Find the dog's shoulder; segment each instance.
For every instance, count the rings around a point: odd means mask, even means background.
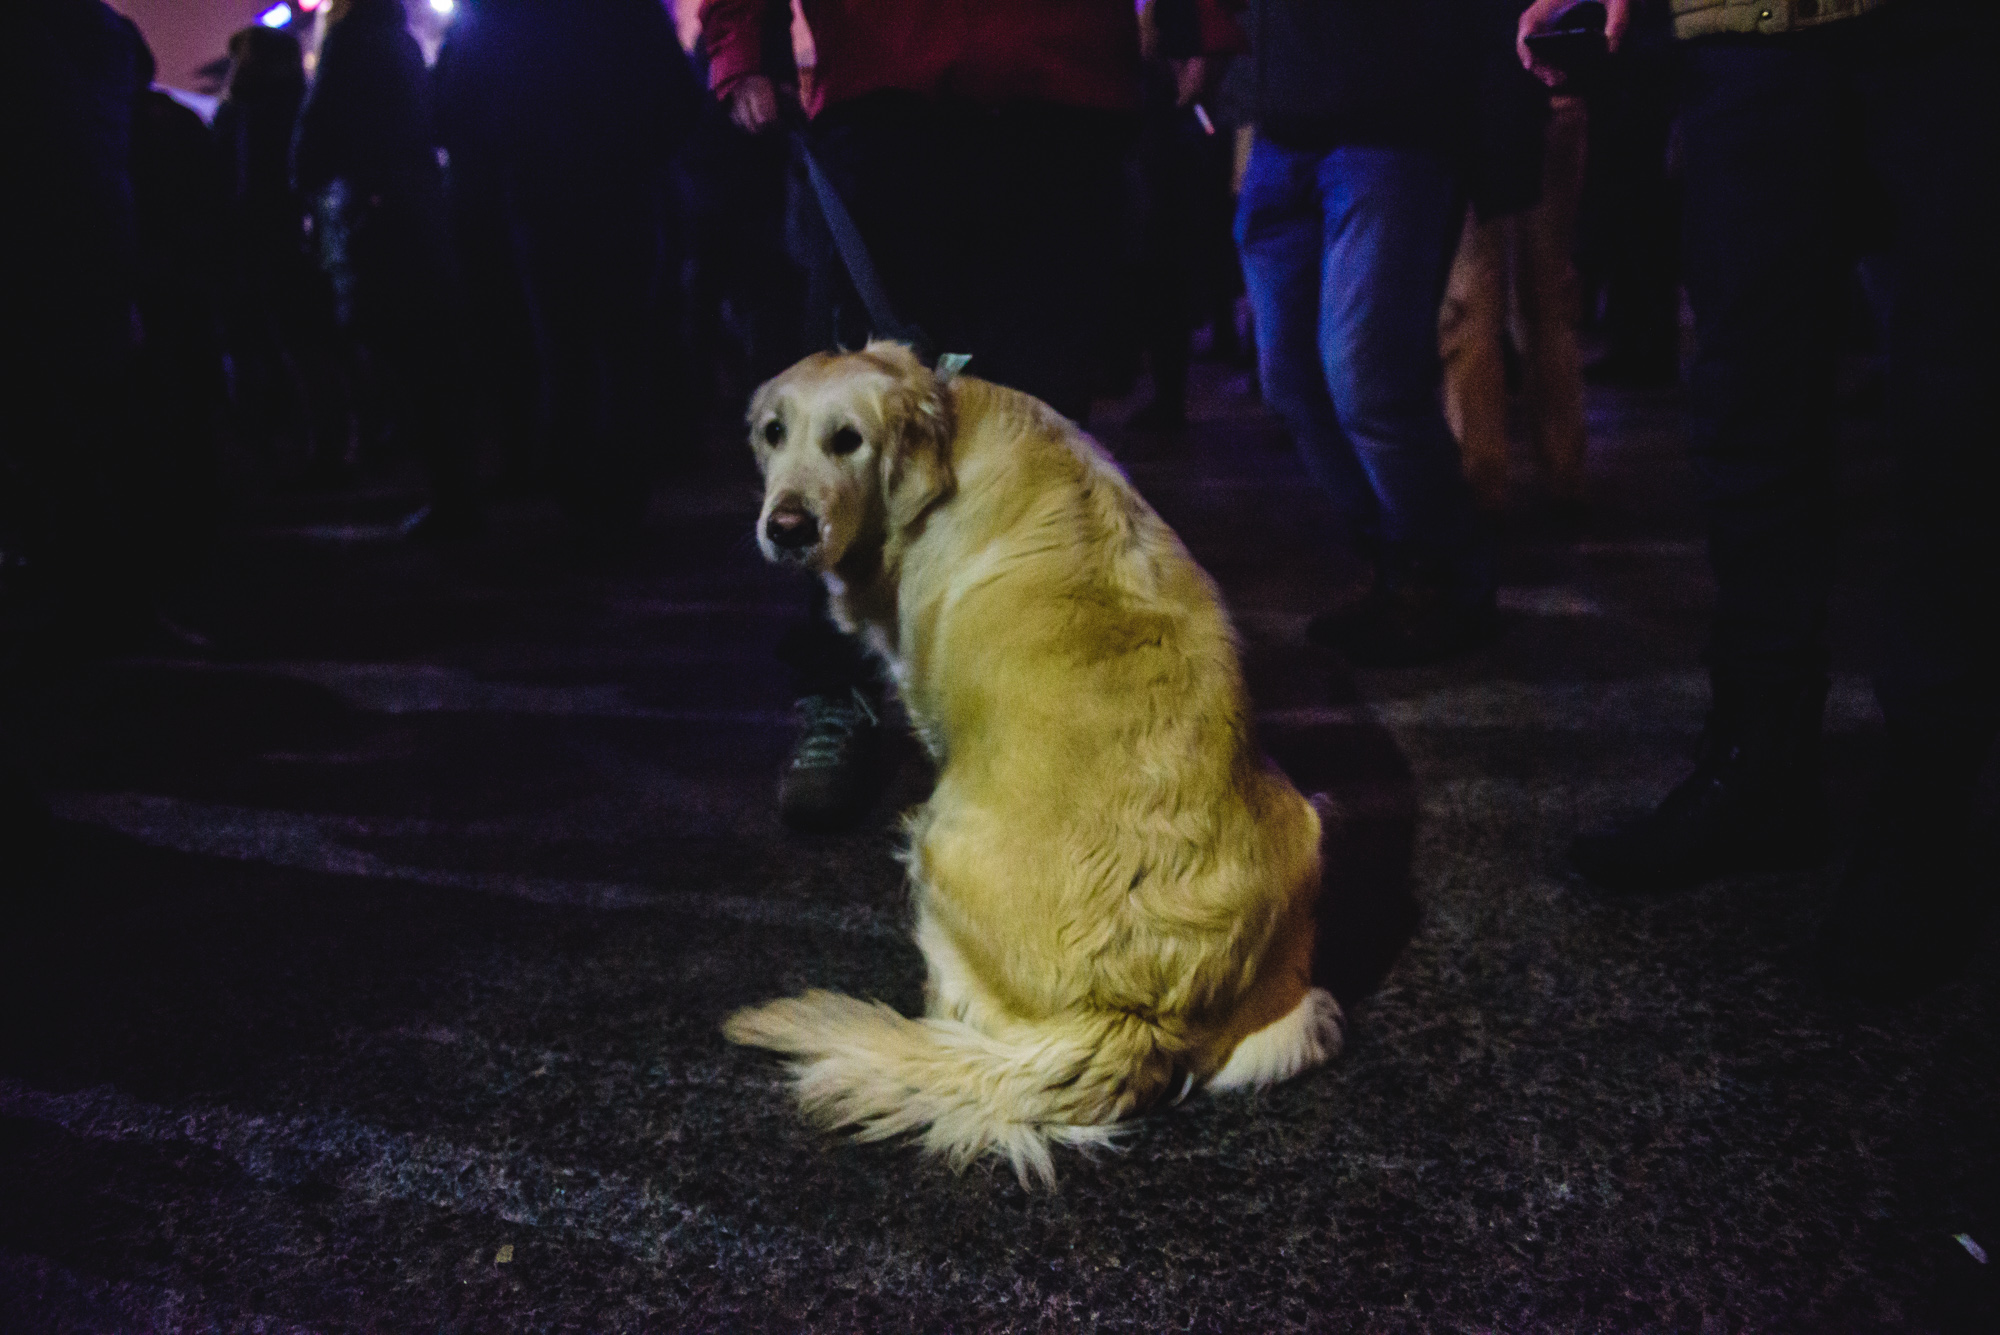
[[[931,576],[950,589],[945,599],[954,604],[975,588],[990,589],[1008,615],[1028,622],[1054,611],[1073,632],[1081,606],[1098,608],[1090,619],[1114,639],[1154,634],[1144,623],[1163,615],[1204,641],[1233,642],[1217,591],[1172,530],[1148,504],[1111,455],[1079,427],[1029,395],[968,377],[951,382],[957,425],[952,451],[958,490],[938,515]],[[996,579],[1008,586],[1008,594],[992,587]]]
[[[952,382],[957,427],[952,445],[953,465],[968,492],[986,492],[989,503],[1037,501],[1047,504],[1086,502],[1114,523],[1151,512],[1112,457],[1083,429],[1031,395],[963,375]]]

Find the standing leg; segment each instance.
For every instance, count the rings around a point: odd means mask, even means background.
[[[1636,25],[1612,60],[1612,76],[1590,103],[1590,169],[1584,202],[1590,266],[1602,288],[1605,355],[1584,372],[1589,383],[1643,388],[1674,384],[1680,377],[1680,296],[1679,187],[1667,167],[1677,99],[1678,53],[1661,12],[1652,25]]]
[[[365,280],[374,290],[365,300],[373,309],[369,351],[377,356],[395,414],[394,429],[402,446],[413,446],[423,460],[431,492],[428,507],[406,522],[406,534],[419,541],[450,541],[475,536],[485,526],[478,496],[478,459],[468,411],[460,289],[441,196],[420,189],[407,199],[391,201],[378,221],[380,229],[372,248],[373,264]]]
[[[1323,226],[1316,180],[1318,155],[1288,149],[1260,140],[1253,147],[1245,174],[1235,230],[1255,324],[1260,382],[1265,399],[1284,420],[1314,481],[1330,496],[1361,544],[1370,548],[1380,539],[1381,517],[1373,489],[1339,423],[1324,377],[1319,351],[1320,285],[1323,257]]]
[[[1456,564],[1477,546],[1471,496],[1438,401],[1441,373],[1435,324],[1463,214],[1464,199],[1453,172],[1442,159],[1414,150],[1345,146],[1317,163],[1316,186],[1322,202],[1318,350],[1339,425],[1368,479],[1380,508],[1383,540]]]
[[[1492,560],[1441,404],[1437,320],[1455,243],[1461,232],[1466,202],[1455,172],[1442,157],[1414,150],[1349,145],[1324,156],[1315,173],[1323,225],[1318,342],[1322,369],[1340,429],[1372,488],[1380,517],[1384,562],[1376,597],[1360,617],[1320,632],[1353,660],[1372,665],[1409,665],[1451,657],[1481,643],[1498,629]]]
[[[1128,213],[1126,159],[1131,133],[1125,118],[1108,113],[1042,104],[1020,104],[1000,110],[976,112],[984,152],[956,150],[953,165],[960,184],[959,215],[935,242],[940,264],[963,275],[967,346],[951,349],[975,354],[971,372],[1031,393],[1079,423],[1087,419],[1093,394],[1105,376],[1114,273],[1119,269]]]
[[[940,189],[935,173],[912,173],[911,161],[942,163],[937,146],[954,141],[953,130],[934,101],[903,92],[865,97],[819,119],[811,129],[814,152],[855,220],[898,319],[921,326],[928,338],[956,352],[951,316],[960,307],[953,219],[949,188]],[[798,739],[779,776],[778,799],[781,818],[795,828],[826,832],[850,827],[870,809],[890,777],[883,762],[880,686],[862,646],[831,623],[824,586],[817,579],[808,584],[803,618],[787,627],[777,652],[791,674],[800,724]],[[853,349],[872,333],[870,322],[810,187],[795,196],[794,243],[805,255],[807,273],[805,348],[818,351],[836,342]]]
[[[1702,41],[1688,49],[1690,84],[1682,122],[1685,155],[1687,286],[1697,319],[1700,353],[1691,376],[1691,452],[1708,522],[1717,597],[1708,654],[1715,699],[1693,772],[1657,809],[1626,825],[1578,839],[1571,857],[1583,874],[1612,890],[1655,889],[1697,881],[1723,872],[1815,864],[1825,855],[1825,815],[1818,774],[1818,743],[1826,686],[1825,619],[1831,556],[1831,412],[1840,278],[1849,263],[1838,224],[1844,184],[1856,170],[1853,87],[1838,44],[1808,37]]]

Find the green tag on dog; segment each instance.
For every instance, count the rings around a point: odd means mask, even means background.
[[[957,353],[945,353],[938,357],[934,372],[941,383],[947,383],[961,372],[971,359],[971,354]]]

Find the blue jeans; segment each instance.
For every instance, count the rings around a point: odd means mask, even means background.
[[[1492,573],[1456,445],[1441,411],[1438,313],[1465,209],[1462,185],[1445,159],[1416,149],[1348,145],[1324,153],[1256,142],[1243,183],[1236,233],[1255,320],[1263,395],[1291,429],[1310,475],[1327,491],[1363,541],[1447,566],[1460,596],[1473,600],[1492,593]]]

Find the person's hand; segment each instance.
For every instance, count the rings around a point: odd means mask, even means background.
[[[1551,88],[1560,85],[1565,77],[1562,71],[1536,62],[1527,42],[1527,36],[1546,27],[1552,19],[1579,0],[1534,0],[1522,13],[1517,28],[1517,52],[1523,66]],[[1631,0],[1604,0],[1606,7],[1605,33],[1608,49],[1617,50],[1629,22]]]
[[[1210,67],[1207,57],[1198,56],[1171,62],[1176,88],[1176,106],[1184,108],[1191,106],[1200,99],[1209,81]]]
[[[776,89],[770,77],[760,74],[753,74],[745,77],[732,87],[728,95],[728,109],[732,121],[746,133],[761,134],[773,129],[779,124],[780,108]]]

